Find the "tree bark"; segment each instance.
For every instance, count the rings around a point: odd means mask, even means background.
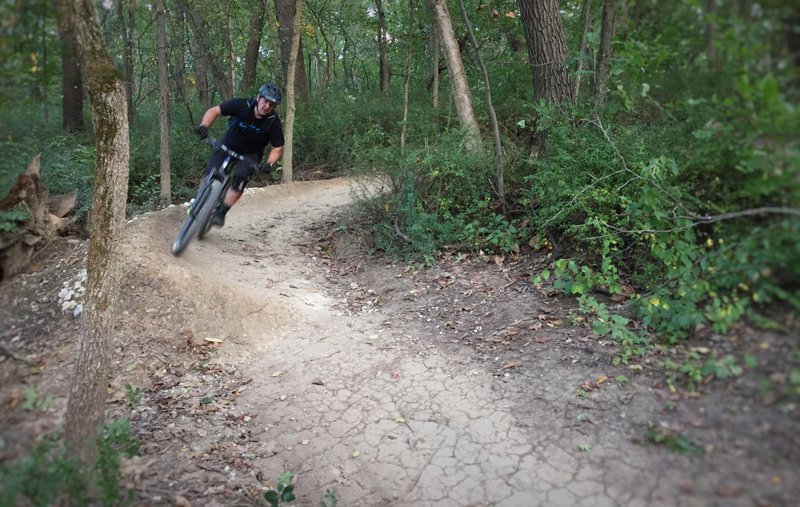
[[[165,207],[170,204],[171,200],[170,146],[169,141],[170,119],[169,114],[169,89],[166,44],[166,18],[164,0],[156,0],[155,5],[157,20],[157,56],[159,73],[160,149],[160,205]]]
[[[85,127],[83,115],[83,88],[80,64],[77,49],[76,37],[69,13],[68,0],[57,0],[56,5],[58,17],[58,27],[61,46],[62,78],[61,86],[62,96],[62,128],[71,133],[79,133],[84,131]]]
[[[272,71],[274,78],[273,80],[279,88],[286,90],[286,84],[282,66],[280,38],[278,31],[278,23],[275,12],[266,4],[271,0],[262,0],[265,9],[266,25],[267,33],[270,45],[270,59]]]
[[[598,109],[602,109],[605,105],[607,83],[609,74],[610,63],[612,52],[612,41],[613,35],[616,0],[604,0],[601,29],[601,38],[600,51],[598,57],[596,77],[596,104]]]
[[[295,91],[293,87],[288,87],[286,91],[286,121],[285,144],[283,156],[283,164],[282,183],[291,183],[293,174],[292,158],[293,152],[293,129],[295,117]],[[295,73],[298,65],[298,61],[302,62],[302,58],[298,58],[300,43],[300,34],[303,4],[303,0],[296,0],[294,7],[295,16],[291,27],[292,36],[287,71],[287,83],[295,82]]]
[[[533,86],[533,94],[536,101],[543,100],[549,103],[557,103],[572,97],[568,71],[564,63],[567,53],[563,27],[560,13],[558,0],[518,0],[525,37],[528,50]]]
[[[288,80],[288,65],[291,55],[291,49],[293,38],[292,28],[294,23],[295,15],[295,0],[274,0],[279,27],[279,33],[283,73],[287,76],[286,85],[287,92],[289,88],[288,84],[292,82]],[[304,58],[297,58],[293,88],[297,98],[304,101],[308,99],[309,95],[308,80],[306,72]],[[303,52],[302,37],[299,42],[298,54],[302,56]]]
[[[475,153],[481,149],[480,130],[473,109],[471,95],[465,71],[449,13],[446,0],[427,0],[428,4],[431,9],[445,57],[446,62],[451,81],[452,92],[455,105],[464,133],[465,149],[471,153]]]
[[[380,72],[379,87],[381,95],[387,96],[389,91],[389,84],[390,76],[388,58],[386,45],[387,35],[386,19],[382,4],[382,0],[375,0],[379,25],[378,36],[379,58],[380,58],[379,65]]]
[[[246,47],[242,85],[242,90],[250,90],[254,88],[255,83],[255,79],[259,57],[260,44],[263,32],[265,17],[265,6],[264,2],[258,2],[251,12],[248,42]]]
[[[85,473],[91,474],[97,453],[96,440],[104,420],[104,411],[116,312],[120,298],[119,288],[121,279],[120,259],[122,251],[129,164],[129,136],[126,99],[122,77],[106,51],[96,19],[93,0],[70,0],[70,15],[75,30],[80,58],[86,81],[96,139],[96,176],[89,224],[90,236],[88,259],[88,276],[84,328],[79,341],[74,376],[72,380],[65,419],[65,440],[71,455],[78,459]]]

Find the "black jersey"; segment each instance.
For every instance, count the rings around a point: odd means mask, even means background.
[[[262,154],[267,145],[274,147],[281,147],[285,143],[280,119],[273,111],[264,118],[260,119],[256,118],[254,112],[255,103],[253,99],[235,98],[220,104],[222,115],[230,117],[227,130],[223,138],[223,143],[235,151],[244,154]]]

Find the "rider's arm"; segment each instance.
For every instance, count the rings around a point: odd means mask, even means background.
[[[206,126],[204,127],[209,128],[220,115],[222,114],[221,107],[218,105],[207,110],[203,117],[201,121],[201,125]]]
[[[266,163],[269,165],[274,165],[281,157],[283,153],[283,146],[279,147],[273,147],[270,151],[268,155]]]

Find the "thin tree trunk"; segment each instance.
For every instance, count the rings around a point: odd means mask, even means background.
[[[439,108],[439,86],[440,74],[439,70],[440,48],[440,39],[434,25],[433,39],[432,41],[433,49],[432,54],[433,52],[432,83],[432,106],[434,110],[438,112]]]
[[[706,27],[706,49],[708,60],[712,61],[716,59],[716,49],[714,41],[717,28],[716,21],[716,10],[717,4],[716,0],[707,0],[706,9],[706,13],[708,20]]]
[[[121,262],[128,180],[129,158],[129,136],[126,99],[122,77],[107,53],[96,19],[92,0],[70,0],[70,11],[89,97],[96,140],[96,176],[89,224],[90,236],[88,259],[88,278],[84,328],[80,338],[65,418],[65,441],[72,457],[77,458],[86,474],[91,474],[97,453],[96,440],[103,424],[112,344],[115,332],[116,314],[120,299]]]
[[[400,148],[402,154],[405,150],[405,142],[407,127],[409,99],[409,93],[412,70],[413,42],[413,0],[409,0],[408,36],[408,42],[406,62],[406,75],[403,88],[403,116],[400,141]]]
[[[295,0],[275,0],[276,13],[279,25],[279,32],[282,63],[282,67],[285,71],[285,75],[288,75],[288,62],[290,58],[293,34],[292,29],[295,17]],[[309,95],[308,82],[305,66],[305,61],[303,57],[299,57],[296,62],[295,79],[293,86],[297,98],[301,100],[308,100]],[[303,52],[302,37],[299,42],[298,54],[302,56]],[[287,91],[289,82],[287,78],[287,80]]]
[[[83,89],[80,62],[77,50],[76,37],[69,12],[68,0],[58,0],[56,4],[58,19],[58,27],[61,46],[62,78],[61,88],[62,92],[62,128],[68,132],[75,133],[83,132],[85,128],[83,114]]]
[[[236,77],[235,74],[233,50],[232,46],[231,33],[234,31],[231,26],[231,21],[230,4],[229,0],[223,0],[221,3],[222,15],[225,25],[225,29],[222,35],[225,51],[225,88],[229,95],[225,98],[232,98],[234,94]]]
[[[223,100],[225,100],[233,97],[233,92],[232,83],[229,77],[228,73],[222,65],[227,66],[227,62],[220,63],[219,58],[215,54],[209,37],[211,30],[207,21],[194,6],[194,4],[184,0],[180,0],[181,6],[188,15],[192,25],[195,39],[198,44],[198,51],[195,52],[197,59],[201,61],[201,66],[206,69],[210,70],[217,90],[221,95]]]
[[[612,43],[614,25],[615,9],[616,0],[604,0],[602,19],[600,52],[598,56],[596,79],[596,104],[598,109],[602,109],[605,105],[607,83],[609,74],[610,63],[612,52]]]
[[[463,0],[459,0],[459,3],[470,40],[476,53],[476,57],[483,75],[485,88],[485,98],[491,122],[493,136],[495,147],[496,183],[496,190],[499,200],[505,207],[504,174],[503,150],[497,117],[493,104],[491,90],[491,84],[487,68],[483,60],[479,45],[475,37],[472,25],[464,5]]]
[[[267,4],[268,0],[262,0],[264,4],[265,8],[266,25],[267,33],[270,45],[270,59],[272,71],[274,78],[273,80],[279,88],[286,89],[286,87],[281,60],[281,46],[277,20],[272,9]]]
[[[587,53],[587,46],[586,42],[591,16],[591,0],[583,0],[583,3],[581,13],[581,38],[578,53],[578,59],[576,71],[576,76],[574,86],[573,98],[577,102],[579,95],[584,61]]]
[[[117,2],[117,12],[121,28],[121,34],[123,50],[123,61],[124,79],[128,109],[128,115],[129,121],[133,121],[135,114],[135,109],[133,97],[133,41],[134,33],[136,0],[128,0],[128,19],[126,22],[125,9],[125,2],[121,1]]]
[[[295,92],[294,87],[289,86],[286,91],[286,121],[285,144],[283,156],[283,166],[282,183],[291,183],[293,174],[292,158],[293,152],[293,130],[295,118]],[[298,60],[303,61],[298,57],[300,42],[300,33],[303,3],[303,0],[296,0],[294,8],[295,15],[291,28],[292,36],[287,71],[287,83],[291,83],[295,82],[295,74]]]
[[[377,14],[379,21],[378,42],[380,62],[379,63],[380,73],[379,88],[382,96],[387,96],[389,91],[389,81],[390,77],[387,50],[386,47],[387,34],[386,19],[382,4],[382,0],[375,0]]]
[[[437,26],[438,32],[443,48],[453,91],[452,95],[465,137],[465,149],[472,154],[478,152],[481,148],[480,130],[473,109],[471,95],[463,63],[461,59],[458,43],[456,39],[447,5],[446,0],[427,0]]]
[[[170,120],[169,115],[169,90],[166,45],[166,25],[164,0],[156,0],[155,4],[157,20],[157,56],[159,73],[160,137],[160,204],[165,207],[171,202],[170,144],[169,139]]]
[[[185,50],[186,32],[185,14],[178,8],[178,12],[168,19],[170,20],[172,39],[174,47],[176,47],[174,69],[175,73],[176,93],[180,102],[185,103],[187,99],[186,86],[186,74],[185,70],[186,66]]]
[[[259,58],[260,44],[263,32],[265,17],[265,6],[264,2],[259,2],[254,7],[250,18],[250,22],[248,42],[246,47],[242,85],[242,90],[250,90],[254,88],[255,83],[255,79]]]

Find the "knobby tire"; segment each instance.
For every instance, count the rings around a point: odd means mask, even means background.
[[[198,227],[202,222],[203,215],[201,214],[207,206],[209,201],[211,185],[206,185],[198,194],[193,203],[191,211],[187,216],[171,248],[171,253],[175,256],[179,256],[190,242],[192,238],[196,236],[198,231]]]

